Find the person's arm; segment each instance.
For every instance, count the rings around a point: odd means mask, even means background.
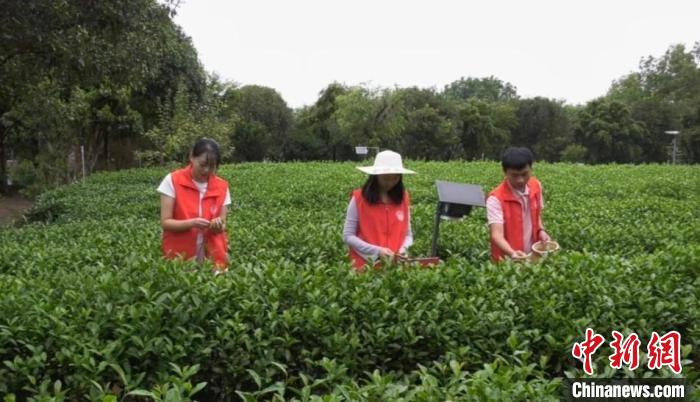
[[[358,222],[359,221],[357,208],[353,197],[350,202],[347,209],[343,232],[343,241],[350,247],[367,259],[375,259],[379,256],[387,255],[389,253],[394,254],[388,249],[382,248],[368,243],[361,239],[356,235]]]
[[[160,218],[161,226],[164,230],[174,232],[181,232],[189,230],[193,228],[199,228],[203,229],[209,227],[209,221],[202,218],[197,218],[186,220],[177,220],[173,218],[173,211],[175,202],[175,198],[162,194],[161,195],[161,216]]]
[[[504,231],[504,221],[503,214],[500,202],[496,197],[490,196],[487,200],[487,218],[489,226],[490,234],[491,239],[504,254],[513,257],[521,257],[526,255],[522,250],[514,250],[505,238]]]
[[[540,241],[546,242],[551,241],[551,237],[546,231],[542,222],[541,215],[539,221],[539,226],[538,237]]]
[[[504,236],[504,227],[502,223],[494,223],[490,225],[490,232],[491,238],[496,245],[504,254],[513,257],[521,257],[526,256],[524,252],[520,250],[514,250],[510,245]]]
[[[551,241],[551,236],[546,232],[542,219],[542,214],[540,210],[539,219],[539,227],[540,229],[537,234],[539,239],[540,240],[545,242],[550,241]],[[542,211],[544,208],[544,201],[543,194],[544,193],[540,192],[540,198],[539,203],[541,207]]]
[[[220,218],[225,226],[227,219],[228,208],[228,205],[223,205],[221,209],[221,214],[219,218]]]
[[[409,247],[413,244],[414,240],[412,231],[411,218],[410,211],[409,209],[408,216],[408,228],[406,236],[399,250],[399,254],[404,255],[406,254]]]
[[[212,219],[210,223],[210,229],[215,233],[219,233],[225,230],[225,226],[226,222],[228,207],[232,203],[231,199],[230,190],[227,188],[225,197],[223,205],[221,209],[219,217]]]
[[[221,213],[219,217],[212,219],[210,223],[210,228],[214,233],[218,233],[224,231],[226,222],[228,206],[224,204],[221,209]]]

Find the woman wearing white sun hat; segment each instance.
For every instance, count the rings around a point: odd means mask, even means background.
[[[349,247],[353,267],[359,271],[363,271],[366,264],[372,265],[381,257],[391,258],[396,254],[404,255],[413,242],[410,220],[410,197],[403,185],[402,174],[415,174],[415,172],[403,167],[401,156],[395,152],[387,150],[378,153],[372,166],[356,168],[370,175],[362,188],[353,191],[347,210],[343,233],[343,240]]]

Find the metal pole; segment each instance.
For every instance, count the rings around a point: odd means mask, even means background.
[[[677,140],[678,136],[681,132],[677,130],[667,130],[669,131],[665,131],[665,134],[671,135],[673,136],[672,147],[672,164],[676,165],[677,155]]]
[[[675,135],[673,139],[672,164],[676,164],[677,143],[677,135]]]
[[[85,166],[84,149],[84,145],[81,145],[81,158],[82,170],[82,174],[83,180],[85,180],[86,174]]]
[[[441,204],[438,200],[435,216],[434,227],[432,242],[431,255],[437,257],[437,243],[439,232],[439,227],[441,219],[440,220],[441,210]]]

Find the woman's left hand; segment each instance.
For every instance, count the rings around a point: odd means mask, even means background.
[[[210,225],[210,231],[211,229],[214,233],[218,233],[221,232],[225,229],[225,225],[223,219],[219,217],[211,220]]]
[[[551,238],[546,231],[542,230],[540,230],[540,234],[539,232],[541,242],[542,241],[545,242],[551,241]]]

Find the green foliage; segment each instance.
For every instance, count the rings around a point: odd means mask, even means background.
[[[316,159],[329,160],[346,160],[352,158],[354,154],[354,146],[359,144],[351,144],[346,132],[338,126],[338,121],[333,117],[339,107],[338,100],[349,92],[348,87],[335,82],[322,90],[316,103],[299,111],[297,115],[295,127],[291,137],[292,143],[288,152],[290,159],[312,160]]]
[[[376,147],[390,147],[398,150],[401,135],[406,123],[406,118],[400,96],[396,91],[382,90],[371,90],[361,87],[353,87],[348,94],[337,97],[338,108],[334,114],[338,127],[344,137],[348,139],[350,144],[364,145]]]
[[[643,138],[647,133],[644,127],[633,119],[628,108],[620,102],[602,98],[587,104],[579,117],[579,125],[576,129],[576,138],[588,148],[589,161],[595,163],[616,162],[621,163],[642,162],[644,158],[641,143]]]
[[[516,124],[516,118],[512,104],[508,103],[498,104],[489,104],[473,99],[458,106],[461,125],[461,142],[464,152],[465,159],[485,159],[498,160],[504,147],[511,142],[510,131]]]
[[[223,161],[356,160],[355,145],[397,150],[407,158],[437,160],[495,160],[508,145],[528,146],[539,160],[597,163],[662,163],[670,160],[670,139],[664,131],[680,130],[678,161],[690,163],[700,162],[700,43],[690,50],[681,45],[671,46],[661,57],[643,57],[638,71],[615,80],[607,95],[581,106],[564,105],[563,101],[542,98],[520,99],[514,86],[493,76],[481,78],[462,77],[438,91],[433,88],[374,88],[364,85],[350,87],[334,81],[321,91],[315,104],[291,111],[276,89],[253,85],[240,87],[205,73],[190,39],[172,20],[179,1],[127,0],[117,5],[105,0],[91,2],[89,7],[65,0],[50,2],[4,1],[0,18],[0,72],[4,79],[0,81],[0,191],[4,190],[6,172],[5,159],[31,160],[35,168],[34,180],[24,190],[28,195],[81,179],[95,171],[159,165],[184,161],[194,140],[204,136],[215,138],[223,147]]]
[[[400,149],[402,153],[408,157],[435,160],[447,160],[460,156],[461,146],[454,122],[443,117],[438,109],[433,108],[429,106],[426,106],[409,112],[407,118],[407,124],[404,133],[404,137]]]
[[[46,183],[42,182],[39,176],[40,174],[38,170],[30,160],[22,160],[10,169],[9,175],[14,185],[19,186],[23,195],[32,198],[36,196],[45,190]]]
[[[576,162],[581,163],[585,162],[586,158],[587,151],[586,147],[579,144],[570,144],[561,152],[560,159],[565,162]]]
[[[155,386],[152,391],[140,390],[135,390],[128,393],[127,396],[140,396],[149,398],[155,401],[172,402],[185,402],[192,401],[192,397],[206,387],[207,382],[201,382],[193,386],[189,380],[199,371],[199,364],[191,367],[186,366],[181,368],[175,364],[171,364],[172,370],[175,373],[169,377],[166,383]]]
[[[518,99],[517,90],[512,84],[502,81],[493,76],[485,78],[474,78],[470,77],[465,79],[464,77],[445,86],[443,93],[449,98],[464,101],[473,98],[488,102],[500,102]]]
[[[235,145],[234,160],[239,161],[260,161],[264,159],[281,160],[287,154],[288,140],[288,132],[291,125],[292,114],[286,103],[274,89],[255,85],[251,85],[238,88],[229,88],[223,96],[223,102],[229,113],[234,113],[240,117],[240,122],[232,136],[231,141]]]
[[[197,139],[205,136],[216,140],[220,145],[223,160],[231,160],[234,149],[231,139],[239,121],[238,115],[227,111],[224,106],[224,100],[221,94],[222,90],[229,89],[231,85],[220,82],[217,76],[209,76],[204,97],[200,102],[195,103],[182,84],[178,89],[172,102],[164,104],[159,112],[161,117],[158,126],[146,132],[145,136],[155,146],[154,150],[149,149],[136,152],[136,157],[143,166],[160,165],[167,161],[186,161],[193,145]]]
[[[644,57],[640,63],[640,71],[624,76],[613,84],[606,97],[624,103],[630,110],[632,117],[646,127],[649,134],[638,143],[643,149],[646,161],[663,162],[670,160],[669,137],[663,134],[668,130],[681,130],[680,143],[680,159],[688,163],[698,163],[700,159],[700,113],[700,41],[692,50],[688,50],[682,45],[671,46],[661,57]]]
[[[132,149],[159,118],[157,114],[162,105],[173,102],[173,94],[179,82],[190,96],[201,97],[204,76],[191,44],[171,20],[173,9],[170,3],[151,0],[128,0],[123,2],[93,1],[88,5],[67,1],[39,2],[4,1],[0,21],[0,35],[3,39],[0,49],[0,73],[3,77],[0,88],[0,163],[3,167],[10,154],[33,161],[39,172],[35,187],[41,189],[72,181],[82,175],[80,147],[84,149],[87,174],[97,169],[111,169],[134,165]],[[0,181],[4,180],[5,170],[0,168]]]
[[[531,99],[518,100],[516,108],[517,126],[513,129],[511,143],[520,146],[526,146],[532,149],[537,159],[552,161],[557,161],[562,151],[573,139],[572,130],[568,116],[564,109],[563,102],[538,97]]]
[[[105,81],[133,85],[152,75],[159,57],[167,52],[161,41],[165,23],[169,23],[172,10],[167,2],[160,4],[151,0],[126,0],[118,4],[108,1],[94,1],[87,7],[79,3],[63,0],[49,2],[33,1],[26,2],[12,1],[3,1],[2,32],[2,67],[5,71],[22,78],[28,78],[35,73],[37,78],[53,73],[70,86],[77,83],[86,83],[90,87]],[[25,84],[21,81],[12,84]]]
[[[51,398],[102,400],[145,398],[156,400],[217,400],[236,395],[242,400],[354,401],[399,400],[558,400],[561,378],[582,375],[581,364],[571,357],[571,347],[588,325],[609,338],[610,331],[637,332],[645,343],[652,332],[680,331],[684,348],[683,374],[697,389],[700,340],[697,269],[700,265],[700,190],[696,167],[535,164],[535,172],[545,187],[545,224],[564,249],[539,265],[491,264],[488,260],[488,237],[483,209],[462,221],[442,223],[439,253],[447,263],[436,269],[390,267],[358,276],[352,272],[341,237],[344,212],[352,189],[361,185],[364,176],[353,168],[354,163],[252,163],[223,166],[219,173],[231,183],[233,200],[227,231],[231,240],[232,263],[229,274],[212,278],[209,267],[161,259],[158,200],[153,191],[167,171],[155,168],[92,175],[86,182],[58,188],[39,197],[27,226],[0,231],[0,394],[14,394],[17,400]],[[452,163],[406,161],[419,174],[405,179],[412,196],[413,255],[428,254],[435,204],[434,179],[477,183],[490,190],[502,179],[497,162]],[[644,357],[637,372],[607,370],[607,345],[594,357],[598,376],[669,376],[671,372],[645,370]]]
[[[462,155],[462,148],[458,132],[458,113],[455,105],[431,89],[423,89],[413,87],[402,89],[397,89],[398,96],[405,112],[406,122],[401,135],[401,141],[398,151],[409,158],[418,158],[432,160],[447,160],[457,158]]]

